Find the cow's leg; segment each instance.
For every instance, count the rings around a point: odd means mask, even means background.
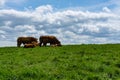
[[[44,45],[46,48],[47,43],[43,43],[43,47]]]
[[[54,44],[52,43],[50,43],[50,46]]]
[[[42,44],[42,43],[41,41],[39,44],[40,48]]]
[[[25,44],[29,44],[27,43],[22,43],[25,47]]]
[[[22,42],[17,42],[17,47],[20,47],[21,43]]]
[[[50,43],[50,46],[52,46],[56,44]]]

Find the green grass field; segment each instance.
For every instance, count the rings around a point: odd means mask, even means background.
[[[97,45],[93,44],[86,45],[88,44],[84,44],[80,45],[65,45],[61,47],[41,47],[29,48],[5,47],[1,47],[0,50],[0,80],[120,80],[120,44],[101,44]]]

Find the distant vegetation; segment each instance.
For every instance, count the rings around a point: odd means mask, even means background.
[[[83,44],[81,45],[64,45],[61,47],[44,47],[26,48],[8,47],[0,48],[0,80],[120,80],[120,44],[103,44],[97,45],[93,44],[88,45]]]

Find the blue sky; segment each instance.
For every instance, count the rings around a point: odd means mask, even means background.
[[[81,44],[83,43],[88,44],[115,43],[120,43],[120,15],[119,17],[120,11],[120,0],[115,0],[117,1],[111,0],[11,0],[13,1],[7,0],[0,0],[0,38],[1,36],[0,41],[1,47],[8,46],[16,46],[16,39],[20,36],[32,36],[38,38],[42,35],[53,35],[57,37],[61,42],[63,44]]]
[[[42,5],[49,5],[54,6],[52,7],[59,9],[70,8],[73,7],[71,8],[80,7],[88,7],[97,6],[101,8],[105,6],[112,8],[115,6],[113,2],[113,5],[110,1],[112,0],[24,0],[18,1],[20,0],[15,0],[11,1],[5,0],[5,1],[4,5],[8,8],[10,8],[20,10],[24,10],[24,8],[29,8],[30,7],[34,9],[35,8]],[[100,6],[101,5],[103,6]]]
[[[98,4],[102,2],[105,2],[105,0],[90,0],[92,1],[88,0],[47,0],[41,1],[43,0],[38,1],[38,2],[34,0],[31,0],[32,3],[36,3],[37,4],[33,4],[35,5],[31,4],[31,3],[28,5],[26,6],[32,6],[33,5],[33,6],[34,8],[40,5],[47,5],[48,4],[53,6],[54,7],[59,8],[63,8],[74,7],[78,7],[83,6],[84,7]]]

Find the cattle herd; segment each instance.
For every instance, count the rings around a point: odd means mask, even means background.
[[[51,46],[61,46],[61,42],[54,36],[41,36],[39,37],[39,41],[38,43],[38,39],[34,37],[18,37],[17,40],[17,47],[20,47],[22,43],[24,46],[24,48],[33,48],[37,46],[41,46],[39,47],[43,46],[46,46],[48,42],[50,45]]]

